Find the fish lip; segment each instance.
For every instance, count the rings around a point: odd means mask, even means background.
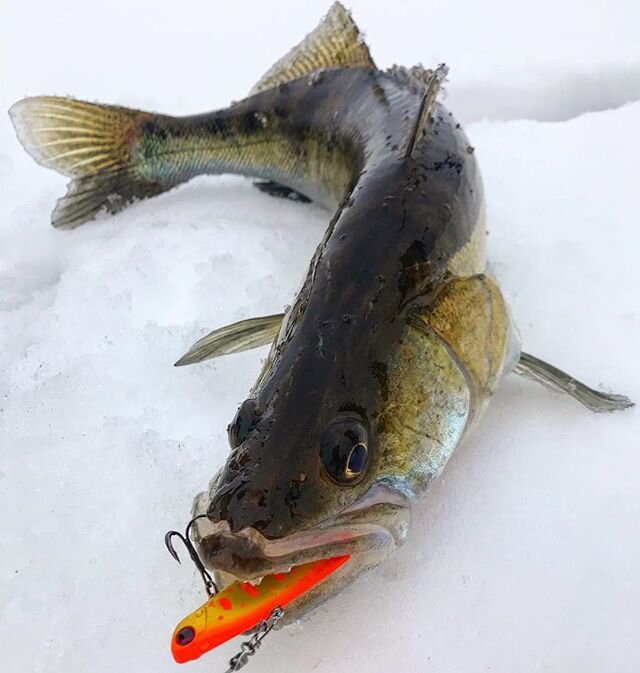
[[[309,529],[293,533],[283,538],[269,539],[251,526],[233,533],[227,520],[215,522],[206,519],[197,521],[196,538],[205,565],[218,574],[217,578],[224,586],[236,580],[254,580],[270,574],[288,571],[293,566],[343,555],[351,555],[350,566],[359,558],[377,554],[384,555],[404,541],[403,536],[388,523],[409,515],[410,502],[407,496],[386,485],[377,485],[355,502],[339,511],[335,516]],[[385,516],[381,517],[387,524],[374,520],[367,520],[367,515],[373,507],[385,507]]]

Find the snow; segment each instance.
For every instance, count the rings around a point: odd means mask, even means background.
[[[273,200],[237,178],[202,179],[113,217],[67,233],[48,227],[49,213],[66,180],[35,165],[20,149],[6,116],[0,116],[0,492],[4,542],[0,563],[0,638],[4,673],[169,672],[177,670],[168,650],[174,624],[204,599],[191,567],[175,564],[162,545],[165,530],[186,523],[193,494],[204,486],[226,454],[225,427],[255,378],[266,349],[176,371],[171,365],[192,342],[211,328],[242,318],[275,312],[290,302],[329,217],[318,207]],[[416,512],[410,542],[385,564],[363,576],[308,621],[269,636],[252,670],[329,672],[406,670],[436,673],[564,671],[634,673],[640,669],[640,584],[640,450],[638,410],[601,417],[532,383],[513,377],[505,382],[473,436],[461,447]],[[468,125],[484,174],[488,201],[490,257],[528,349],[592,384],[640,398],[638,369],[640,210],[638,171],[640,100],[639,4],[628,2],[483,3],[351,3],[380,64],[447,61],[451,68],[448,103]],[[97,6],[75,0],[46,3],[27,0],[0,7],[0,111],[25,94],[58,93],[178,113],[216,108],[242,96],[265,69],[318,21],[326,3],[232,4],[193,2],[177,6],[119,0]],[[188,667],[195,673],[222,669],[239,644],[236,640]]]

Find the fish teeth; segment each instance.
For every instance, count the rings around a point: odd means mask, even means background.
[[[260,576],[250,579],[252,580],[248,580],[249,583],[255,586],[259,586],[266,576]],[[278,574],[289,574],[294,566],[290,566],[285,568],[281,571],[278,571]]]

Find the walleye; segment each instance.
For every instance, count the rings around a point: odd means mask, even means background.
[[[38,162],[73,178],[53,213],[53,226],[72,229],[102,212],[115,213],[133,201],[165,192],[199,174],[235,173],[261,179],[260,188],[275,195],[299,194],[335,211],[293,304],[283,314],[254,318],[215,331],[199,342],[175,364],[184,365],[270,343],[271,351],[256,382],[228,429],[231,451],[225,465],[193,503],[194,528],[200,556],[222,588],[268,576],[270,608],[277,603],[277,575],[304,566],[329,559],[345,560],[290,602],[284,621],[298,618],[346,585],[357,573],[379,563],[407,539],[412,501],[418,500],[480,416],[501,380],[513,370],[569,394],[595,412],[622,409],[632,404],[626,397],[594,391],[556,368],[520,351],[517,334],[497,282],[486,272],[484,196],[476,155],[459,124],[437,97],[448,72],[444,66],[378,69],[350,14],[336,2],[318,27],[267,72],[247,98],[217,112],[181,118],[54,97],[27,98],[10,110],[20,141]],[[189,646],[198,635],[188,623],[175,636]],[[218,642],[208,631],[206,643]]]

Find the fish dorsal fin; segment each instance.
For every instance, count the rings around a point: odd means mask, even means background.
[[[448,67],[441,63],[435,70],[431,72],[425,84],[425,89],[415,124],[409,139],[405,153],[405,157],[409,158],[414,152],[422,139],[425,137],[429,124],[433,107],[442,85],[446,79],[448,72]]]
[[[362,35],[350,14],[340,2],[335,2],[316,28],[310,33],[296,46],[280,59],[267,71],[249,93],[255,94],[323,69],[339,67],[376,67]]]

